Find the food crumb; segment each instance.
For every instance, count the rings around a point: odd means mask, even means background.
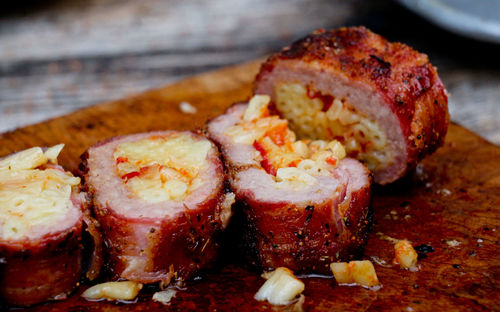
[[[416,267],[418,256],[410,241],[403,239],[395,243],[394,247],[395,253],[395,257],[393,261],[394,264],[399,264],[401,268],[408,269],[413,272],[419,269]]]
[[[444,196],[449,196],[451,193],[451,191],[445,188],[441,189],[437,191],[438,194],[442,194]]]
[[[189,103],[184,101],[179,104],[179,108],[181,111],[182,112],[188,114],[196,114],[198,109]]]
[[[153,298],[152,296],[153,301],[159,302],[163,304],[169,304],[172,298],[176,296],[177,290],[169,288],[170,289],[168,289],[154,293]]]
[[[338,262],[329,264],[337,284],[342,285],[347,285],[349,286],[358,285],[372,289],[374,286],[381,285],[376,274],[375,269],[372,263],[366,259],[362,261]],[[372,290],[378,290],[381,288],[376,288]]]
[[[456,247],[460,245],[461,243],[459,241],[455,240],[449,240],[445,242],[447,243],[446,244],[451,247]]]

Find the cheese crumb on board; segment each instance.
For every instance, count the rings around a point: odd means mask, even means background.
[[[274,271],[265,273],[261,276],[267,279],[267,280],[261,287],[255,295],[254,298],[259,301],[267,301],[274,305],[289,305],[298,295],[302,293],[305,287],[304,283],[297,278],[295,276],[292,271],[281,266]]]
[[[153,301],[159,302],[163,304],[168,305],[172,299],[173,298],[174,298],[177,292],[177,290],[170,288],[168,289],[154,293],[153,298],[152,296]]]
[[[367,287],[375,286],[380,284],[373,265],[370,261],[366,260],[361,261],[339,262],[330,264],[330,267],[338,284],[355,284]]]
[[[81,296],[86,299],[93,300],[101,299],[112,300],[133,300],[137,296],[139,292],[142,288],[142,284],[130,281],[120,281],[116,282],[108,282],[97,284],[89,288],[83,292]]]
[[[417,263],[418,255],[414,248],[408,240],[400,240],[394,244],[395,253],[394,263],[399,264],[401,268],[410,269],[415,269]]]

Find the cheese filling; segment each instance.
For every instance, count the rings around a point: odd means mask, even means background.
[[[58,224],[66,218],[67,212],[74,208],[71,198],[72,187],[80,184],[80,179],[60,169],[52,168],[38,168],[49,163],[57,164],[57,157],[64,145],[60,144],[43,151],[39,146],[25,150],[0,160],[0,234],[2,239],[11,240],[19,240],[33,233],[34,228],[45,228],[46,233],[50,231],[52,225]]]
[[[383,165],[392,163],[392,155],[386,135],[375,121],[364,116],[348,105],[345,100],[320,93],[296,83],[281,83],[276,86],[275,90],[276,102],[276,108],[282,113],[283,117],[290,121],[290,126],[296,133],[300,137],[315,139],[336,139],[342,142],[348,155],[359,159],[365,163],[369,169],[374,170]]]
[[[250,101],[243,115],[242,121],[224,131],[235,143],[251,145],[260,153],[260,163],[265,171],[273,176],[277,187],[297,188],[318,183],[317,176],[328,175],[332,169],[336,167],[338,161],[344,158],[346,154],[344,148],[341,143],[335,140],[330,141],[318,140],[296,140],[295,133],[288,128],[288,121],[269,114],[268,106],[271,99],[265,95],[256,95]]]
[[[116,164],[117,172],[128,189],[142,199],[152,203],[169,200],[182,200],[204,182],[198,174],[210,165],[207,158],[212,146],[208,140],[197,140],[187,133],[180,133],[165,137],[156,136],[132,142],[121,143],[116,148],[113,155]]]

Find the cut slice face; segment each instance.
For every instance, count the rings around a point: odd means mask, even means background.
[[[80,179],[56,166],[48,167],[42,167],[50,164],[50,159],[56,158],[63,145],[59,145],[44,151],[39,147],[31,148],[5,158],[0,161],[0,240],[14,240],[35,239],[54,232],[60,231],[63,226],[69,227],[75,223],[80,216],[79,209],[73,206],[71,198],[73,187],[79,185]]]
[[[376,120],[371,119],[359,112],[343,98],[336,98],[331,95],[324,95],[319,91],[315,91],[313,86],[306,87],[297,83],[279,83],[275,88],[275,106],[284,118],[289,120],[290,126],[294,130],[298,137],[305,138],[331,140],[336,139],[342,143],[348,155],[364,162],[371,171],[377,170],[384,166],[391,165],[394,161],[393,152],[388,143],[388,138]]]
[[[264,170],[273,177],[278,186],[291,187],[300,187],[304,185],[315,185],[318,181],[316,176],[326,176],[331,174],[330,170],[336,167],[338,161],[344,158],[346,154],[343,146],[336,140],[329,141],[321,140],[296,140],[295,134],[289,129],[287,120],[279,118],[279,116],[270,116],[268,108],[270,97],[257,95],[251,99],[243,114],[242,120],[227,128],[224,133],[236,144],[251,145],[258,151],[257,159]]]
[[[136,141],[120,143],[115,149],[113,154],[119,175],[128,189],[141,198],[149,202],[159,202],[167,200],[184,200],[201,182],[198,177],[200,171],[206,168],[209,164],[207,158],[209,152],[212,147],[209,141],[194,140],[192,136],[182,133],[166,137],[154,136]]]

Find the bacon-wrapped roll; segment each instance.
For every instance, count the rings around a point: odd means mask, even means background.
[[[449,120],[446,91],[436,71],[426,56],[401,43],[392,43],[361,26],[328,31],[318,31],[294,43],[268,59],[262,66],[256,79],[255,94],[269,94],[278,113],[290,121],[290,126],[300,138],[323,139],[336,139],[343,143],[349,156],[357,158],[365,163],[374,173],[374,181],[380,184],[390,183],[400,178],[420,160],[443,144]]]
[[[81,274],[82,252],[81,247],[83,220],[82,212],[85,202],[85,195],[79,191],[80,179],[57,165],[57,157],[63,146],[62,144],[45,150],[35,147],[17,153],[0,160],[0,296],[2,301],[10,305],[26,306],[50,300],[64,299],[74,288],[80,279]]]
[[[120,278],[142,283],[161,282],[168,285],[172,278],[185,279],[191,277],[214,260],[218,244],[215,235],[227,226],[231,213],[231,206],[234,200],[234,195],[226,191],[224,170],[217,148],[205,137],[189,132],[163,131],[116,137],[91,147],[82,157],[83,161],[81,168],[84,174],[85,186],[93,200],[93,209],[100,224],[104,242],[104,253],[111,278]]]
[[[238,200],[244,204],[246,246],[255,256],[253,262],[267,270],[283,266],[297,272],[315,272],[329,274],[329,263],[340,259],[348,259],[360,251],[364,245],[369,224],[370,173],[358,160],[346,158],[344,149],[338,141],[305,140],[297,141],[293,132],[289,130],[287,121],[270,115],[268,109],[269,97],[256,95],[248,104],[237,104],[228,109],[226,113],[210,121],[207,126],[208,136],[219,145],[229,172],[231,186]]]

